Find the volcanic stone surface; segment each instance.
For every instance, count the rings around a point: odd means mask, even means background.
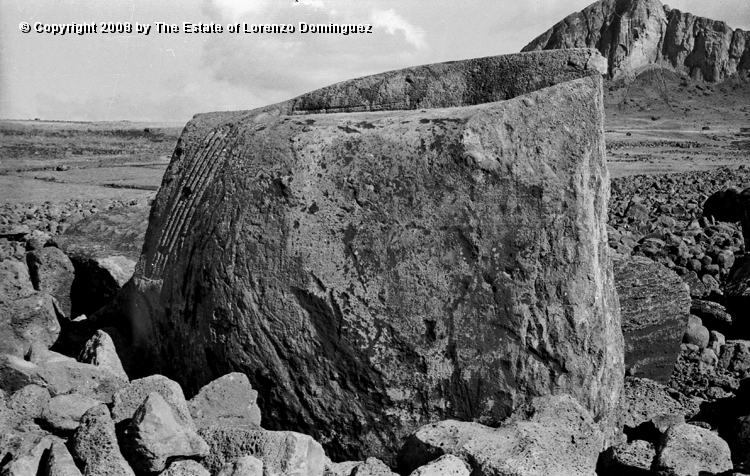
[[[424,109],[473,105],[509,99],[560,83],[588,76],[599,76],[607,72],[607,61],[594,49],[573,48],[564,50],[528,52],[417,66],[344,81],[313,91],[283,102],[250,111],[216,112],[197,115],[185,126],[172,158],[183,154],[192,155],[202,148],[202,142],[213,129],[223,124],[230,124],[243,119],[261,121],[270,116],[305,114]]]
[[[75,267],[75,279],[70,290],[72,305],[72,318],[82,314],[91,315],[112,300],[121,288],[131,277],[140,253],[148,222],[148,209],[144,206],[132,206],[112,209],[93,214],[76,223],[54,239],[60,248],[69,256]]]
[[[621,310],[621,317],[625,342],[625,365],[631,376],[646,378],[667,385],[680,352],[680,344],[687,328],[687,324],[691,303],[689,288],[676,273],[645,257],[613,254],[613,260],[615,279]]]
[[[533,396],[571,393],[606,428],[611,429],[611,411],[622,387],[623,343],[605,232],[608,179],[603,156],[601,81],[598,73],[507,101],[477,106],[406,112],[295,116],[251,115],[220,127],[176,151],[153,209],[144,249],[134,280],[133,330],[137,345],[155,350],[154,360],[164,373],[180,380],[191,391],[229,370],[248,374],[270,428],[291,428],[314,435],[335,458],[360,459],[365,455],[391,460],[402,437],[426,423],[451,417],[495,424]]]

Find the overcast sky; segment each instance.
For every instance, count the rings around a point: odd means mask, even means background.
[[[187,121],[194,113],[218,110],[249,109],[287,99],[341,80],[414,65],[518,52],[523,46],[564,17],[589,5],[591,0],[547,0],[535,1],[493,0],[160,0],[0,0],[0,118],[78,120]],[[225,26],[229,23],[357,23],[373,25],[373,34],[270,34],[232,33],[157,33],[155,22],[174,24],[212,22]],[[732,27],[750,30],[750,0],[682,0],[668,2],[671,7],[726,22]],[[150,33],[109,34],[100,32],[82,35],[58,35],[20,32],[19,22],[50,24],[94,22],[127,22],[151,25]]]

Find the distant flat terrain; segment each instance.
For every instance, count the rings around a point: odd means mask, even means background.
[[[158,189],[183,125],[173,124],[156,124],[121,122],[91,123],[54,121],[18,121],[2,120],[0,124],[0,204],[59,202],[79,199],[84,200],[109,199],[113,200],[146,199],[153,197]]]
[[[656,68],[642,73],[636,78],[604,82],[605,128],[608,162],[611,178],[639,174],[657,174],[712,169],[722,166],[750,165],[750,77],[734,76],[719,84],[703,83],[670,71]],[[183,125],[123,122],[102,122],[20,121],[2,120],[0,124],[0,204],[59,202],[75,200],[146,200],[155,196]]]
[[[605,130],[609,170],[612,177],[640,174],[670,173],[698,170],[710,170],[720,166],[750,165],[750,79],[746,76],[735,76],[717,84],[695,81],[685,76],[663,69],[652,69],[642,73],[636,78],[605,83]]]

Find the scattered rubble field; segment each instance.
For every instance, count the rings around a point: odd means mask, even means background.
[[[644,72],[634,79],[606,82],[605,87],[605,135],[610,176],[614,178],[639,174],[660,174],[714,169],[723,166],[736,167],[747,163],[750,156],[750,77],[736,75],[719,84],[707,84],[667,70],[654,69]]]

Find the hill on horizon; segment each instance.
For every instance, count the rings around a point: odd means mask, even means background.
[[[655,65],[686,74],[696,81],[721,82],[733,75],[750,71],[750,32],[739,29],[733,29],[724,22],[701,17],[669,7],[658,0],[601,0],[590,5],[583,10],[569,15],[524,47],[522,51],[576,48],[596,48],[608,61],[608,77],[615,80],[625,77],[633,77]]]

